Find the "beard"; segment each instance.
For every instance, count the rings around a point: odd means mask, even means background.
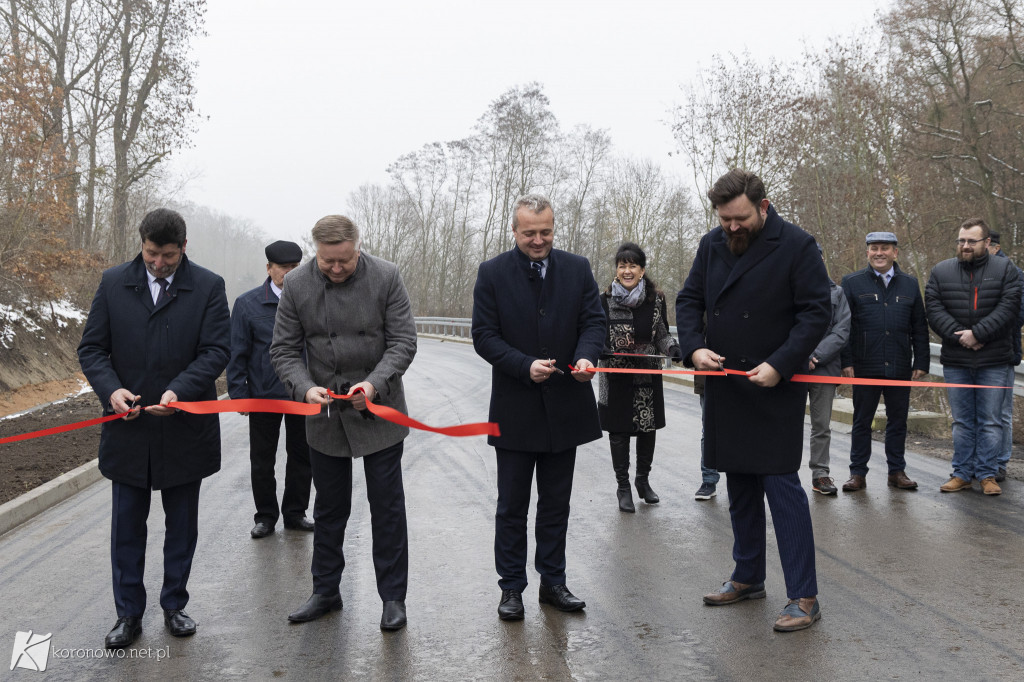
[[[733,254],[737,256],[743,255],[748,249],[752,242],[756,239],[764,224],[764,220],[762,218],[758,224],[749,228],[742,228],[732,232],[726,230],[725,233],[728,247]]]
[[[967,263],[972,262],[978,257],[972,249],[967,248],[963,248],[958,251],[957,255],[957,259],[961,262]]]

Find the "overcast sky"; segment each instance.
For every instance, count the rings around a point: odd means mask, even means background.
[[[821,48],[829,37],[844,36],[870,25],[877,10],[891,5],[890,0],[729,0],[722,2],[675,0],[503,2],[444,0],[374,0],[361,2],[317,0],[211,0],[206,17],[207,36],[194,42],[194,54],[198,62],[196,104],[202,116],[193,148],[175,156],[172,171],[191,178],[179,197],[252,221],[273,238],[299,239],[323,215],[344,211],[348,194],[364,182],[386,182],[385,168],[399,156],[430,142],[465,138],[492,101],[512,86],[539,80],[563,129],[582,123],[609,130],[616,153],[653,158],[674,174],[684,175],[680,159],[666,156],[673,149],[668,110],[681,101],[681,88],[718,54],[749,52],[759,58],[795,61],[809,48]]]

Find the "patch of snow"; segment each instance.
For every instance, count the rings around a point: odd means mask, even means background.
[[[20,331],[24,331],[30,334],[36,334],[42,330],[36,320],[45,319],[52,319],[60,328],[64,328],[73,322],[79,323],[85,320],[88,313],[78,308],[66,299],[31,306],[26,299],[22,299],[13,306],[0,303],[0,344],[5,348],[11,349],[16,334]]]

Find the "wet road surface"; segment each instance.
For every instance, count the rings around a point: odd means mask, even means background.
[[[940,495],[938,487],[948,476],[949,463],[908,453],[908,474],[922,485],[912,493],[886,488],[881,444],[876,442],[867,491],[827,498],[810,492],[810,474],[803,470],[814,522],[822,620],[808,631],[778,634],[770,628],[787,599],[773,536],[769,533],[767,599],[709,608],[700,601],[731,573],[731,533],[723,479],[718,497],[703,503],[691,498],[699,483],[700,408],[690,389],[671,386],[665,391],[669,425],[660,431],[651,482],[663,502],[650,506],[637,499],[637,514],[619,513],[606,440],[579,448],[568,542],[568,587],[589,605],[579,614],[564,614],[537,603],[538,576],[529,567],[525,622],[504,624],[495,615],[500,594],[493,566],[494,457],[484,438],[449,438],[417,431],[406,441],[404,464],[410,542],[409,626],[398,633],[382,633],[371,558],[369,519],[361,468],[357,463],[341,590],[345,608],[310,624],[292,625],[285,618],[310,595],[311,534],[281,529],[264,540],[251,540],[252,512],[245,417],[223,415],[223,470],[202,484],[199,544],[190,583],[189,613],[200,625],[196,637],[175,640],[165,629],[157,600],[161,576],[162,512],[156,497],[150,519],[147,583],[150,603],[135,650],[148,657],[102,659],[103,637],[114,623],[108,550],[110,485],[104,480],[0,538],[0,643],[6,653],[19,630],[52,635],[52,651],[44,674],[0,664],[0,680],[321,679],[673,680],[1024,679],[1024,592],[1020,579],[1024,556],[1021,483],[1008,480],[1002,496],[989,498],[976,491]],[[467,345],[423,339],[405,382],[411,416],[434,426],[486,420],[490,370]],[[849,438],[834,432],[831,470],[840,483],[847,475]],[[279,455],[279,489],[283,478],[283,445]]]

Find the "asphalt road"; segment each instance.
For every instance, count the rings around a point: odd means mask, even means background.
[[[909,453],[908,472],[922,487],[910,493],[888,489],[879,470],[869,473],[867,492],[827,498],[810,493],[823,619],[808,631],[781,635],[770,628],[787,598],[773,538],[769,538],[768,599],[707,608],[700,599],[730,575],[731,534],[725,493],[705,503],[692,500],[699,477],[700,404],[689,389],[668,388],[668,427],[660,432],[651,483],[664,500],[656,506],[638,502],[637,514],[619,513],[607,444],[602,440],[579,449],[568,543],[568,586],[589,604],[584,613],[566,615],[536,603],[537,575],[525,593],[526,621],[506,624],[495,616],[500,594],[493,566],[494,457],[483,438],[448,438],[417,431],[407,440],[404,461],[411,557],[407,629],[383,634],[370,554],[369,514],[358,464],[341,590],[345,608],[310,624],[290,625],[285,617],[310,595],[311,535],[281,530],[263,541],[249,539],[252,516],[245,418],[223,415],[224,469],[202,485],[199,545],[191,579],[189,612],[200,625],[196,637],[175,640],[165,631],[157,601],[161,575],[162,511],[155,497],[150,521],[147,583],[151,605],[134,649],[148,657],[102,659],[103,637],[114,622],[108,549],[110,487],[104,480],[0,538],[0,644],[13,647],[16,630],[53,635],[45,673],[0,665],[0,680],[388,679],[440,680],[487,679],[675,680],[1024,679],[1021,632],[1024,619],[1022,494],[1016,482],[1008,482],[1001,497],[987,498],[977,491],[941,495],[937,487],[947,479],[948,463]],[[423,339],[406,381],[411,416],[433,425],[485,420],[490,370],[466,345]],[[848,436],[833,435],[833,474],[846,480]],[[875,463],[884,461],[876,443]]]

